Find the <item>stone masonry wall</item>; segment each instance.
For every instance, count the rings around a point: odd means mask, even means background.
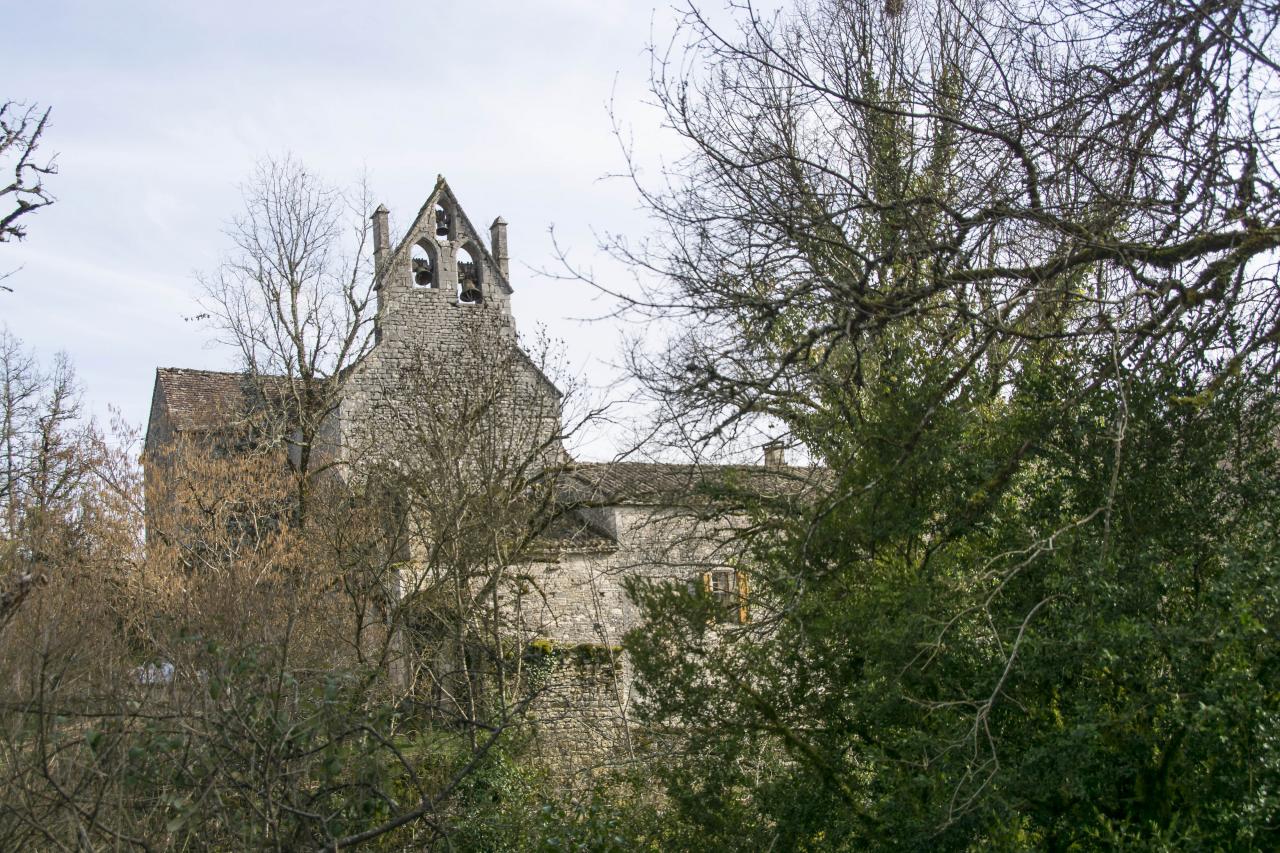
[[[396,248],[387,245],[385,210],[374,217],[380,282],[377,344],[348,377],[342,402],[329,435],[354,478],[381,465],[411,467],[414,454],[424,452],[418,418],[460,418],[477,397],[492,396],[487,423],[454,423],[455,431],[485,430],[456,443],[456,453],[515,457],[547,442],[559,431],[559,394],[531,362],[519,355],[505,274],[505,223],[495,222],[490,254],[442,181]],[[576,550],[570,547],[528,566],[529,590],[505,597],[502,606],[528,649],[528,661],[540,668],[539,695],[530,709],[538,734],[534,747],[545,760],[572,776],[606,765],[630,751],[631,674],[620,645],[626,632],[638,624],[639,614],[624,592],[625,577],[639,575],[690,581],[720,562],[715,530],[678,512],[661,508],[606,506],[583,512],[593,525],[616,541]],[[466,245],[477,265],[482,299],[471,304],[458,298],[456,253]],[[423,246],[433,265],[431,286],[418,285],[410,256],[415,245]],[[556,445],[544,461],[561,463],[564,452]],[[447,235],[442,232],[438,207],[450,217]],[[472,458],[481,470],[486,460]]]
[[[508,383],[502,390],[492,386],[492,392],[505,398],[495,411],[503,410],[506,421],[484,425],[531,446],[547,439],[558,427],[558,392],[518,350],[515,325],[510,310],[510,290],[500,263],[487,250],[446,187],[441,181],[398,246],[379,248],[379,342],[349,376],[339,414],[341,451],[354,469],[369,461],[399,461],[416,449],[404,438],[404,421],[424,404],[423,396],[463,395],[497,379]],[[475,260],[482,297],[479,302],[466,302],[457,294],[458,254],[465,246]],[[415,282],[411,256],[414,246],[425,246],[436,268],[430,287]],[[448,236],[437,236],[440,224],[439,207],[450,220]]]
[[[700,582],[701,573],[732,561],[726,550],[731,524],[700,520],[673,509],[617,506],[595,510],[593,523],[616,532],[617,547],[606,551],[561,554],[559,558],[529,567],[535,588],[509,604],[529,633],[559,652],[552,677],[531,710],[539,725],[539,752],[572,780],[631,757],[631,744],[636,731],[633,715],[632,672],[622,646],[626,633],[640,624],[640,612],[624,590],[625,579],[636,576],[694,584]]]

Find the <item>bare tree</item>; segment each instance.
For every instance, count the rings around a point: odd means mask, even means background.
[[[549,393],[545,374],[507,337],[475,335],[443,365],[430,358],[406,372],[402,404],[372,413],[379,423],[396,425],[398,465],[364,447],[361,478],[323,477],[313,484],[308,528],[292,524],[293,476],[278,453],[231,453],[202,437],[180,436],[149,484],[148,540],[139,537],[142,481],[127,441],[103,458],[81,493],[78,547],[53,553],[49,591],[15,616],[21,629],[0,635],[0,680],[10,686],[0,706],[0,842],[6,847],[345,849],[377,839],[384,849],[446,847],[470,808],[466,784],[500,752],[516,752],[527,739],[529,717],[554,671],[530,643],[544,634],[535,567],[580,534],[558,499],[568,431],[560,428],[561,397]]]
[[[537,653],[536,641],[552,631],[541,603],[540,567],[592,534],[562,487],[572,467],[563,446],[598,416],[598,411],[555,391],[547,376],[564,376],[546,341],[529,357],[504,330],[479,321],[447,351],[424,351],[401,373],[399,390],[367,414],[376,427],[369,434],[370,445],[347,448],[358,461],[352,481],[355,503],[378,518],[378,570],[349,576],[343,588],[354,613],[364,614],[370,635],[383,639],[380,648],[404,708],[410,710],[417,726],[455,734],[466,743],[467,762],[441,791],[421,790],[422,798],[382,823],[329,843],[334,851],[424,822],[443,837],[452,831],[447,795],[497,747],[518,752],[530,735],[529,716],[557,674],[554,662]],[[326,522],[314,526],[339,552],[352,552],[348,526]]]
[[[1280,246],[1280,130],[1272,108],[1280,88],[1274,5],[1254,2],[1066,2],[1052,11],[1016,0],[948,0],[886,4],[861,0],[815,0],[770,18],[748,1],[731,3],[731,25],[716,25],[691,4],[667,49],[654,52],[654,93],[689,153],[670,167],[661,186],[636,183],[664,230],[657,244],[614,247],[626,258],[658,273],[658,285],[622,295],[627,308],[643,317],[683,318],[669,353],[637,366],[683,421],[700,415],[709,434],[744,413],[806,411],[823,392],[813,383],[859,384],[867,355],[887,331],[929,324],[959,364],[983,369],[1010,363],[1027,341],[1071,337],[1129,367],[1206,349],[1222,353],[1221,368],[1205,380],[1208,391],[1233,369],[1259,370],[1259,378],[1274,377],[1280,330],[1276,248]]]
[[[34,585],[46,581],[58,559],[57,554],[75,541],[78,522],[77,503],[94,467],[98,452],[91,428],[81,422],[80,393],[72,367],[64,355],[59,355],[50,369],[45,369],[9,330],[0,330],[0,500],[4,501],[0,523],[0,557],[5,567],[4,589],[0,593],[0,626],[6,623]]]
[[[0,211],[0,242],[23,239],[26,233],[22,218],[38,209],[53,203],[54,199],[43,183],[44,177],[57,173],[53,158],[37,158],[37,152],[43,135],[48,125],[51,109],[12,100],[7,100],[0,104],[0,162],[4,162],[4,171],[9,177],[8,182],[0,187],[0,200],[5,205]]]
[[[316,440],[325,421],[338,405],[346,372],[361,359],[373,344],[374,284],[368,250],[369,196],[363,187],[352,193],[331,187],[297,161],[287,158],[261,162],[244,190],[245,210],[228,231],[234,248],[217,270],[201,278],[205,316],[219,334],[219,340],[235,349],[260,401],[258,435],[267,445],[284,441],[297,479],[298,519],[305,519],[307,490],[314,467]]]

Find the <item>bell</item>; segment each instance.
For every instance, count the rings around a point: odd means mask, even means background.
[[[464,303],[475,304],[481,302],[481,292],[473,286],[463,290],[459,297],[459,301]]]

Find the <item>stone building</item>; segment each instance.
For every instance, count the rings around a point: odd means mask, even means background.
[[[324,455],[356,489],[376,470],[433,482],[423,494],[429,500],[455,486],[434,479],[441,458],[449,471],[470,470],[476,478],[520,477],[523,483],[552,482],[551,510],[536,515],[540,530],[510,569],[521,580],[503,588],[500,605],[517,643],[558,661],[531,710],[561,737],[542,739],[561,763],[580,765],[629,743],[630,680],[621,643],[640,616],[624,590],[624,579],[637,574],[680,579],[703,587],[723,603],[727,621],[750,619],[749,592],[729,547],[735,514],[723,500],[729,493],[796,495],[808,487],[811,469],[786,467],[780,446],[768,448],[762,465],[708,466],[637,463],[585,463],[570,458],[562,446],[561,393],[518,344],[512,312],[506,221],[495,218],[484,241],[442,178],[397,244],[391,245],[386,208],[379,207],[372,219],[378,304],[374,346],[341,380],[340,398],[323,431]],[[156,375],[145,456],[155,466],[178,436],[217,436],[233,429],[263,385],[239,374],[162,367]],[[404,590],[432,557],[411,524],[405,536]],[[484,410],[482,425],[468,413]]]

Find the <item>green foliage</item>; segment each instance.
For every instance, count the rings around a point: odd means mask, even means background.
[[[1232,232],[1229,251],[1211,247],[1235,179],[1189,188],[1231,160],[1189,134],[1152,143],[1174,125],[1166,100],[1191,91],[1149,76],[1152,50],[1170,50],[1164,69],[1202,69],[1180,58],[1214,29],[1226,69],[1252,49],[1226,28],[1190,27],[1177,4],[1064,5],[1048,18],[1021,8],[819,2],[727,35],[695,15],[684,77],[657,94],[692,149],[652,208],[670,228],[669,306],[708,306],[652,384],[676,410],[702,415],[712,436],[756,414],[778,421],[828,469],[831,491],[817,506],[760,497],[748,514],[752,624],[720,627],[683,584],[636,580],[629,588],[645,619],[627,638],[676,846],[704,850],[1245,850],[1277,847],[1280,780],[1280,397],[1275,372],[1274,249]],[[1224,117],[1236,85],[1220,80],[1184,102],[1188,117],[1209,104]],[[1271,151],[1264,132],[1247,145]],[[1194,195],[1207,212],[1188,216]]]
[[[672,832],[673,822],[667,819],[644,787],[646,779],[611,776],[596,778],[580,798],[565,796],[565,781],[538,770],[512,751],[496,751],[490,760],[464,784],[466,807],[458,817],[449,841],[455,848],[486,853],[649,853],[675,849],[695,849],[697,844],[687,845]]]
[[[1280,562],[1280,467],[1276,460],[1277,396],[1235,379],[1193,408],[1179,403],[1206,373],[1204,365],[1180,365],[1091,386],[1085,377],[1105,372],[1084,354],[1046,347],[1026,352],[998,391],[978,372],[937,406],[946,357],[887,343],[865,389],[848,389],[845,409],[859,412],[858,432],[832,430],[835,419],[796,421],[839,477],[833,499],[811,515],[792,514],[778,534],[755,542],[752,611],[759,624],[728,632],[709,627],[696,601],[674,585],[638,584],[633,590],[648,618],[628,639],[650,723],[676,732],[676,759],[663,773],[676,821],[703,840],[699,848],[822,849],[1261,849],[1275,833],[1280,777]]]

